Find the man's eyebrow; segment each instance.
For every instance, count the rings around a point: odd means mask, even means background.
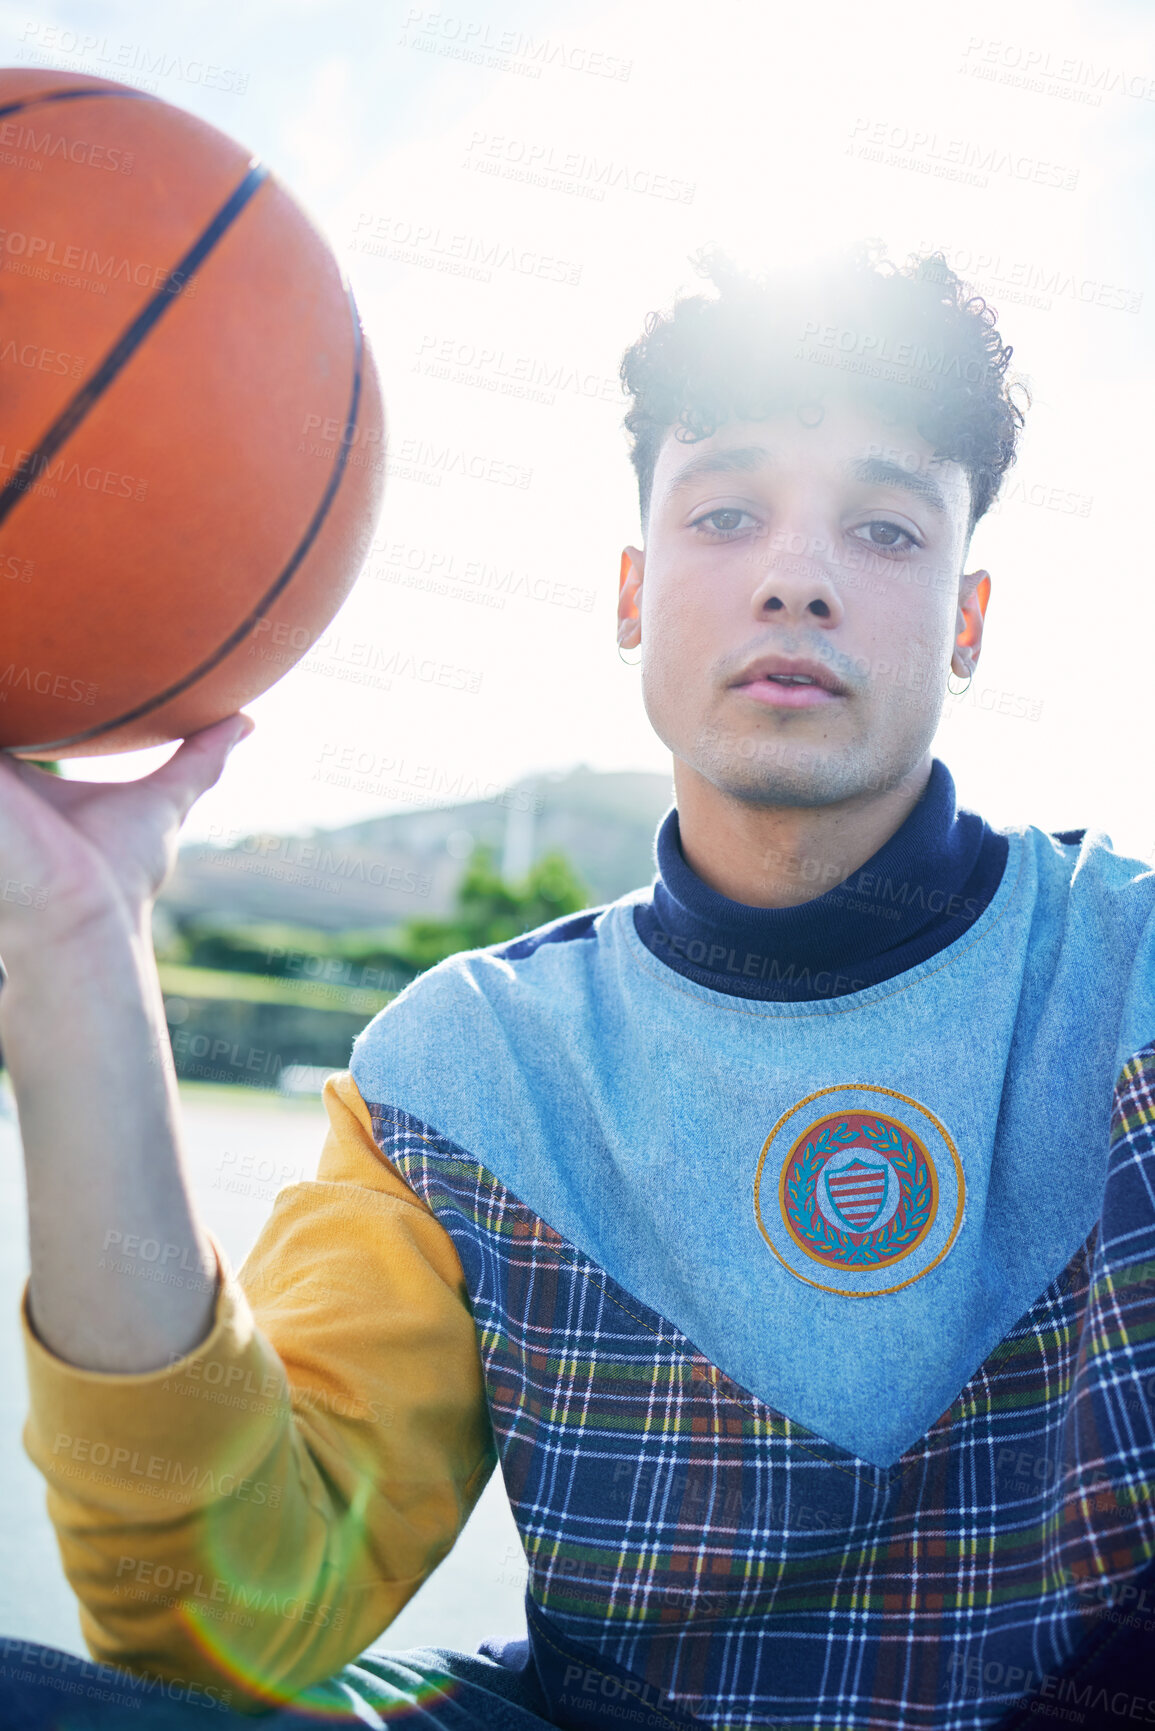
[[[936,481],[924,472],[911,470],[890,460],[878,458],[867,458],[850,465],[849,473],[856,479],[869,485],[888,485],[910,492],[933,510],[942,515],[946,515],[946,504],[944,496]]]
[[[771,459],[771,453],[761,445],[726,447],[703,453],[689,461],[675,476],[666,491],[671,495],[692,486],[704,478],[737,473],[746,474],[757,472]],[[868,485],[890,485],[911,493],[940,515],[947,514],[945,498],[937,482],[925,472],[912,470],[888,459],[871,456],[850,465],[849,472],[854,478]]]
[[[756,446],[726,447],[703,453],[690,461],[676,475],[667,490],[670,495],[708,476],[736,473],[748,474],[761,469],[770,457],[766,447]]]

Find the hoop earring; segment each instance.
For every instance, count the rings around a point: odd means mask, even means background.
[[[947,685],[947,689],[950,694],[955,697],[961,697],[968,690],[973,679],[973,667],[967,677],[966,683],[957,692],[951,685],[951,678],[954,671],[948,672]]]
[[[628,667],[636,667],[640,664],[641,660],[640,645],[638,658],[634,661],[628,661],[622,652],[622,646],[618,643],[617,651],[620,661]]]

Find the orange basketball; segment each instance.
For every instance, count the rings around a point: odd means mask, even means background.
[[[326,241],[283,187],[245,148],[198,119],[150,95],[107,80],[39,69],[0,71],[0,745],[21,755],[61,758],[127,750],[170,741],[216,721],[270,687],[317,639],[350,589],[372,531],[385,476],[383,412],[376,373],[348,286]]]

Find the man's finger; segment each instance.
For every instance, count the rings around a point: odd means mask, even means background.
[[[176,752],[159,768],[140,780],[138,785],[149,786],[163,793],[174,802],[181,822],[198,798],[218,780],[230,751],[253,730],[256,722],[242,712],[238,712],[187,737]]]

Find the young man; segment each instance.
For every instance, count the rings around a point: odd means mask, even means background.
[[[0,866],[48,891],[43,912],[0,903],[0,1036],[18,1097],[28,1165],[32,1266],[26,1318],[32,1409],[27,1432],[95,1654],[166,1683],[180,1704],[149,1702],[133,1724],[186,1723],[192,1690],[215,1707],[278,1707],[277,1725],[335,1719],[427,1725],[977,1727],[1040,1710],[1143,1718],[1144,1647],[1130,1639],[1155,1544],[1155,874],[1091,836],[993,828],[956,808],[950,773],[930,755],[949,673],[968,680],[980,654],[990,578],[966,566],[972,528],[994,498],[1021,423],[992,316],[936,258],[897,272],[864,255],[818,280],[764,285],[715,266],[716,297],[692,296],[649,325],[623,361],[646,544],[622,555],[619,645],[640,648],[646,713],[674,756],[676,805],[660,826],[653,886],[429,971],[372,1022],[324,1094],[331,1122],[316,1181],[285,1190],[238,1280],[223,1264],[188,1199],[148,918],[184,815],[242,733],[235,717],[204,732],[143,782],[99,789],[0,764]],[[450,1548],[498,1458],[529,1560],[528,1649],[397,1655],[354,1663]],[[21,1725],[119,1724],[128,1686],[95,1671],[111,1700],[74,1720],[42,1649],[24,1649],[11,1698]],[[180,1284],[135,1282],[106,1265],[110,1232],[183,1270]]]

